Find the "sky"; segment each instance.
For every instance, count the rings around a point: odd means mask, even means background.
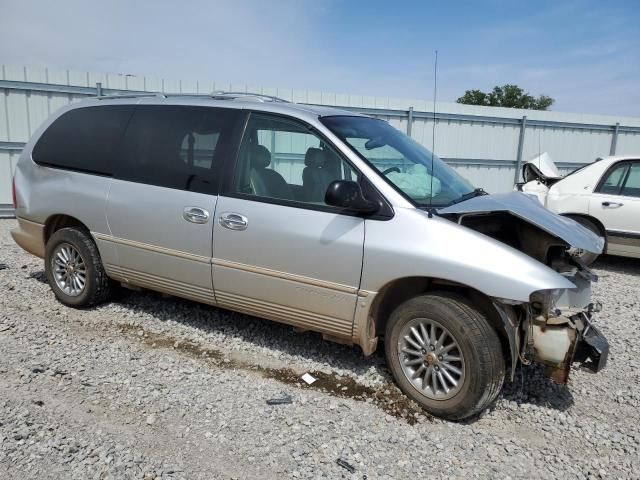
[[[434,51],[438,51],[438,102],[454,101],[468,89],[490,90],[494,85],[515,83],[534,95],[545,94],[557,99],[551,110],[569,112],[640,116],[640,0],[490,1],[220,0],[169,1],[73,0],[0,0],[0,63],[108,73],[225,82],[331,92],[432,100],[433,96]]]

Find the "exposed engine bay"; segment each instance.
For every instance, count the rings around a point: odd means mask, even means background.
[[[458,223],[488,236],[519,250],[560,272],[568,268],[571,260],[565,257],[570,246],[562,240],[521,219],[506,212],[494,212],[478,214],[462,214],[456,219]]]

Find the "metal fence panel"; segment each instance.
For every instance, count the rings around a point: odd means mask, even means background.
[[[537,126],[527,126],[523,151],[523,158],[528,159],[538,155],[543,152],[548,152],[554,161],[569,162],[581,164],[593,162],[599,156],[605,156],[609,154],[612,135],[612,131],[575,129]]]
[[[17,153],[6,151],[0,151],[0,209],[2,209],[2,205],[8,205],[12,204],[11,183],[12,176],[18,156]]]
[[[640,132],[636,133],[622,133],[622,132],[618,134],[617,143],[617,154],[622,155],[630,155],[637,154],[640,158]]]
[[[457,171],[474,185],[481,186],[485,191],[493,193],[505,191],[512,188],[513,170],[513,166],[496,166],[492,167],[476,166],[471,165],[469,166],[453,166]],[[505,188],[505,185],[510,185],[510,188]]]
[[[6,103],[7,92],[0,90],[0,141],[9,141],[9,123],[8,112],[7,108]]]
[[[29,124],[29,111],[27,107],[26,95],[22,92],[10,91],[5,93],[5,99],[6,115],[8,119],[7,140],[12,141],[25,141],[30,137]]]
[[[445,158],[489,159],[502,160],[515,160],[519,133],[519,125],[505,125],[476,122],[467,122],[452,120],[437,120],[435,135],[435,153],[439,156]],[[412,129],[414,139],[431,149],[433,144],[433,119],[417,119]]]

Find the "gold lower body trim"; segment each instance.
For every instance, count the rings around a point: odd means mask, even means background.
[[[132,284],[137,286],[154,290],[184,298],[212,305],[216,305],[216,301],[213,290],[173,280],[167,278],[136,271],[126,268],[113,265],[105,265],[105,270],[108,276],[116,280]]]
[[[22,248],[28,252],[41,258],[44,258],[45,254],[44,231],[44,225],[39,223],[33,222],[16,216],[18,223],[18,227],[11,230],[11,234],[15,242]]]
[[[235,294],[220,291],[216,291],[216,297],[218,302],[218,306],[229,309],[242,312],[295,326],[301,328],[329,334],[350,340],[352,331],[352,322],[338,319],[318,314],[260,300],[243,297]]]

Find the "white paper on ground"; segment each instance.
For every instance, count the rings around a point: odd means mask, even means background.
[[[318,380],[308,373],[305,373],[301,378],[303,381],[310,385],[311,384]]]

